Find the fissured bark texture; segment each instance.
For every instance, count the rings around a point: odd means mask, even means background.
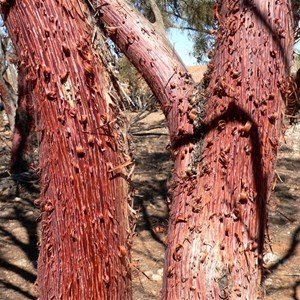
[[[289,74],[292,52],[293,39],[292,13],[289,1],[244,0],[236,1],[219,1],[214,12],[220,26],[216,34],[217,41],[206,79],[210,81],[206,93],[207,101],[203,129],[203,138],[198,135],[198,141],[190,144],[185,150],[176,154],[174,177],[170,190],[172,194],[172,203],[165,268],[163,299],[173,300],[258,299],[262,296],[259,286],[261,280],[263,245],[267,220],[267,204],[273,178],[277,149],[279,145],[284,101],[290,89]],[[187,156],[191,156],[189,166],[185,168],[181,161]]]
[[[106,60],[104,43],[92,22],[84,1],[77,0],[65,1],[50,1],[17,0],[10,4],[1,4],[5,21],[19,56],[19,67],[26,71],[25,80],[31,91],[33,98],[39,144],[41,183],[41,226],[42,234],[38,267],[38,287],[41,299],[131,299],[131,292],[128,243],[130,234],[128,227],[127,195],[128,195],[126,165],[130,164],[130,158],[127,154],[127,140],[124,128],[126,124],[120,113],[118,97],[113,86],[114,80],[106,71]]]

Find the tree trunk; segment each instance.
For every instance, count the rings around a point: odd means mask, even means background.
[[[166,258],[164,288],[163,295],[164,299],[210,299],[228,298],[257,299],[262,295],[258,287],[261,279],[263,244],[267,219],[266,208],[272,182],[281,126],[283,101],[290,92],[289,77],[292,44],[291,19],[290,1],[279,2],[267,1],[222,1],[216,10],[215,14],[220,24],[214,58],[209,65],[210,73],[206,74],[205,80],[210,80],[206,95],[208,99],[205,120],[198,122],[193,122],[195,110],[198,114],[203,111],[201,103],[195,104],[201,95],[193,96],[193,82],[181,84],[178,74],[185,74],[178,60],[170,61],[170,53],[152,27],[145,22],[131,9],[117,0],[112,0],[101,8],[100,18],[107,26],[107,31],[111,37],[144,76],[160,102],[167,118],[170,131],[171,147],[175,156],[174,181],[170,186],[173,200]],[[102,0],[94,1],[102,5]],[[187,91],[182,96],[182,90]]]
[[[13,52],[10,48],[11,44],[10,40],[4,32],[1,32],[0,35],[1,40],[0,43],[0,103],[2,100],[4,107],[5,111],[8,118],[9,124],[12,131],[14,129],[15,123],[16,110],[18,98],[17,75],[16,68],[13,61],[14,60],[14,56]]]
[[[30,134],[33,124],[32,97],[30,87],[26,82],[25,77],[26,71],[19,69],[18,76],[18,94],[17,107],[16,111],[14,115],[15,119],[13,130],[12,140],[11,157],[11,163],[10,170],[12,174],[22,173],[23,172],[28,171],[28,163],[25,159],[25,149],[28,144],[28,138]]]
[[[247,1],[225,1],[219,1],[215,13],[219,23],[214,58],[209,65],[210,73],[210,82],[206,93],[207,97],[206,114],[204,121],[204,136],[194,146],[190,167],[193,171],[175,178],[173,189],[173,200],[168,238],[169,242],[166,257],[163,299],[260,299],[262,294],[259,288],[262,272],[263,243],[267,219],[267,205],[274,173],[274,169],[281,128],[284,101],[289,92],[289,75],[293,44],[292,19],[290,1],[267,1],[263,0]]]
[[[48,0],[50,1],[16,0],[10,4],[2,4],[2,10],[5,22],[19,55],[19,66],[26,71],[26,84],[33,98],[39,144],[41,181],[41,225],[42,235],[38,268],[38,286],[41,299],[130,299],[131,295],[129,250],[130,234],[128,220],[128,193],[126,165],[130,164],[131,159],[127,151],[126,123],[120,111],[120,99],[114,88],[115,80],[105,69],[107,64],[104,43],[100,33],[95,27],[84,2],[79,0],[63,1]]]

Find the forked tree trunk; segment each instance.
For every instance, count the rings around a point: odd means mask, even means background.
[[[290,91],[288,74],[290,67],[292,43],[292,18],[289,1],[219,1],[215,14],[220,24],[214,57],[209,66],[210,72],[204,80],[211,80],[207,92],[206,118],[201,122],[195,122],[195,112],[201,113],[203,103],[194,104],[202,95],[193,96],[193,85],[191,81],[182,83],[178,75],[186,73],[178,60],[168,60],[170,52],[153,28],[126,5],[117,0],[112,0],[102,6],[103,0],[92,1],[100,5],[100,18],[107,26],[107,32],[144,76],[160,102],[167,118],[170,131],[171,147],[176,158],[173,174],[174,180],[170,187],[173,199],[166,258],[163,297],[167,299],[258,299],[261,295],[259,285],[261,278],[263,246],[266,222],[266,208],[273,176],[281,126],[283,101]]]
[[[113,86],[113,79],[106,71],[106,60],[104,43],[100,32],[94,31],[94,25],[84,2],[79,0],[61,1],[51,0],[47,1],[17,0],[10,5],[2,4],[2,11],[6,24],[19,56],[19,66],[26,70],[25,80],[32,94],[37,122],[36,126],[40,145],[41,198],[40,205],[42,217],[41,225],[42,235],[38,268],[38,287],[41,299],[131,299],[131,293],[129,251],[129,235],[127,201],[128,193],[126,168],[120,167],[125,161],[127,166],[130,161],[127,151],[127,140],[124,128],[126,124],[121,114],[119,98]]]
[[[174,181],[173,201],[168,238],[169,243],[166,256],[163,298],[171,300],[178,299],[259,299],[262,295],[259,287],[262,271],[263,244],[267,219],[267,205],[274,173],[277,150],[279,145],[284,101],[289,91],[289,76],[293,42],[291,1],[242,0],[238,1],[219,1],[215,12],[219,22],[214,58],[209,65],[211,72],[207,95],[206,116],[204,120],[204,138],[199,137],[199,141],[195,144],[190,167],[195,173],[182,174]]]
[[[91,1],[100,4],[100,18],[107,26],[107,32],[144,76],[160,102],[167,118],[170,131],[171,147],[175,156],[174,181],[170,188],[173,198],[166,259],[163,298],[168,299],[258,299],[261,295],[259,284],[261,280],[263,245],[267,217],[266,210],[279,142],[283,102],[290,91],[289,78],[292,44],[292,17],[289,1],[219,1],[215,13],[220,25],[217,35],[217,45],[205,79],[210,81],[207,93],[206,118],[198,123],[194,112],[201,113],[203,104],[194,102],[202,98],[199,94],[194,97],[192,81],[182,82],[179,75],[186,73],[177,59],[169,60],[170,52],[153,28],[126,5],[117,0],[112,0],[104,4],[102,0]]]

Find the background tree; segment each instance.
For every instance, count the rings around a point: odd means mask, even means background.
[[[166,34],[166,31],[170,29],[178,29],[187,33],[194,42],[194,49],[190,50],[200,63],[208,53],[208,50],[212,48],[214,40],[211,30],[216,29],[216,24],[213,18],[213,7],[217,1],[211,0],[210,1],[204,0],[180,1],[174,0],[170,1],[158,0],[159,1],[151,0],[143,0],[141,1],[131,0],[131,3],[152,23],[158,28],[161,33]]]
[[[133,111],[139,110],[142,115],[145,110],[151,111],[156,107],[155,99],[151,90],[140,73],[138,71],[130,62],[126,56],[122,56],[118,58],[119,75],[120,85],[123,86],[123,90],[130,99],[128,102],[128,110]]]
[[[5,28],[2,25],[0,28],[0,73],[0,97],[3,107],[6,111],[10,127],[14,129],[17,104],[18,95],[17,97],[18,90],[17,87],[17,75],[16,68],[14,64],[15,56],[11,41]]]
[[[192,52],[200,63],[207,55],[208,50],[212,48],[214,40],[210,30],[216,27],[212,17],[213,16],[213,12],[212,8],[216,1],[205,1],[201,0],[191,1],[168,1],[146,0],[141,1],[131,0],[132,5],[151,23],[153,24],[153,28],[163,37],[165,45],[173,49],[174,54],[176,55],[182,66],[184,63],[178,55],[169,40],[167,34],[169,29],[178,29],[189,35],[194,40],[194,50],[191,48],[191,54]],[[136,75],[134,80],[129,80],[128,87],[131,91],[129,96],[133,97],[132,101],[135,107],[141,107],[145,108],[148,104],[151,108],[151,102],[145,102],[142,106],[137,100],[141,98],[139,94],[139,86],[136,84],[140,81]],[[127,63],[126,59],[122,58],[120,61],[122,66],[121,72],[133,75],[136,69]],[[144,86],[141,90],[144,90]]]
[[[84,2],[75,0],[66,2],[24,0],[11,2],[2,2],[1,6],[6,25],[17,51],[19,71],[24,75],[24,88],[19,91],[26,101],[32,98],[36,120],[40,156],[39,161],[41,192],[40,208],[42,237],[38,265],[38,286],[41,299],[131,299],[129,245],[130,233],[128,221],[128,195],[126,167],[132,161],[127,151],[126,124],[120,110],[122,106],[118,92],[114,89],[115,79],[108,70],[110,59],[101,32],[97,31]]]

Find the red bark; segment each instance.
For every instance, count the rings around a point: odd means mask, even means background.
[[[216,17],[220,23],[217,46],[214,60],[209,66],[212,78],[207,93],[207,115],[202,125],[205,130],[205,138],[195,136],[197,129],[192,126],[195,110],[194,99],[190,99],[193,84],[181,85],[179,77],[172,75],[173,62],[165,63],[170,54],[162,39],[157,36],[154,29],[125,4],[115,0],[104,2],[99,0],[92,3],[102,4],[99,15],[107,27],[107,32],[144,76],[160,102],[168,121],[173,152],[176,157],[174,171],[174,182],[170,188],[173,192],[173,200],[165,274],[164,291],[164,299],[202,299],[235,298],[256,299],[260,297],[259,286],[264,234],[266,222],[266,206],[273,174],[279,140],[283,101],[289,90],[288,77],[292,40],[290,11],[288,2],[253,1],[222,1],[215,11]],[[184,88],[188,91],[184,98],[180,93]],[[179,61],[175,61],[175,65],[182,73]],[[156,60],[151,60],[154,54]],[[168,92],[173,88],[173,93]]]
[[[160,104],[168,122],[171,142],[173,146],[176,144],[182,144],[185,139],[194,135],[193,116],[188,114],[191,113],[190,102],[194,102],[194,83],[191,77],[166,39],[160,33],[156,31],[154,26],[132,8],[125,1],[115,0],[106,1],[102,0],[88,1],[93,4],[95,14],[105,25],[106,31],[108,35],[124,53],[146,80]]]
[[[12,138],[11,161],[11,165],[10,169],[13,174],[24,172],[28,170],[28,162],[24,159],[25,149],[27,145],[27,140],[30,134],[33,124],[32,96],[31,94],[30,87],[25,80],[25,74],[19,69],[18,76],[18,102],[17,106]]]
[[[118,0],[111,0],[107,2],[102,0],[89,1],[93,3],[93,7],[100,7],[99,11],[94,8],[95,14],[99,17],[99,21],[104,23],[107,33],[110,37],[124,53],[146,80],[156,97],[166,117],[169,130],[171,144],[169,148],[174,157],[180,157],[174,161],[173,177],[180,177],[186,174],[186,170],[189,169],[190,162],[192,155],[193,144],[202,122],[203,112],[203,96],[200,91],[195,85],[190,75],[170,45],[160,33],[156,31],[155,27],[142,16],[133,9],[125,2]]]
[[[210,83],[206,93],[208,99],[206,110],[204,139],[195,144],[190,166],[194,173],[187,170],[186,174],[177,177],[173,186],[173,198],[168,239],[169,243],[166,256],[163,299],[258,299],[262,296],[259,287],[261,277],[264,233],[267,220],[266,209],[274,173],[274,169],[281,128],[284,101],[289,89],[288,78],[292,54],[293,37],[290,1],[267,1],[263,0],[249,1],[219,1],[219,2],[215,12],[219,22],[219,27],[214,57],[209,66],[211,73]]]
[[[129,255],[129,236],[127,202],[128,190],[127,185],[126,168],[117,167],[131,159],[127,154],[127,140],[124,131],[125,122],[120,112],[118,98],[112,86],[112,78],[105,70],[105,57],[102,49],[100,54],[95,53],[101,34],[93,35],[93,24],[84,2],[79,0],[65,1],[48,1],[18,0],[9,5],[2,4],[5,22],[19,56],[20,67],[26,70],[25,82],[31,89],[37,122],[36,126],[40,145],[41,197],[40,206],[42,214],[41,228],[42,234],[40,253],[38,264],[38,286],[41,299],[131,299]]]

